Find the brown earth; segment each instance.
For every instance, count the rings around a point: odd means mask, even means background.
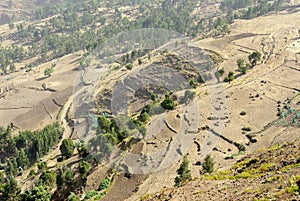
[[[154,195],[145,195],[143,200],[299,200],[299,191],[300,187],[296,182],[300,183],[300,157],[299,153],[300,141],[298,140],[292,143],[279,146],[274,146],[269,149],[262,149],[243,158],[230,169],[221,171],[196,178],[192,181],[181,187],[177,188],[166,188]]]

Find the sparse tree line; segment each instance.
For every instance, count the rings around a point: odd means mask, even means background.
[[[17,33],[12,35],[13,40],[29,44],[28,49],[24,50],[21,46],[15,45],[1,48],[0,61],[0,65],[2,73],[15,72],[15,62],[25,61],[38,55],[38,60],[26,64],[25,68],[32,68],[44,62],[81,50],[91,52],[109,37],[123,31],[144,28],[160,28],[173,30],[186,35],[195,36],[199,34],[225,35],[230,32],[228,25],[235,19],[242,18],[251,18],[265,14],[271,11],[276,11],[282,9],[283,0],[276,0],[272,4],[265,0],[254,1],[246,0],[222,0],[220,8],[223,12],[227,12],[227,16],[221,16],[214,19],[205,19],[191,14],[198,1],[194,0],[185,1],[181,0],[163,0],[158,7],[158,3],[146,1],[133,2],[127,0],[115,2],[95,0],[85,1],[71,1],[61,4],[54,4],[46,6],[37,10],[34,17],[36,19],[42,19],[50,17],[44,25],[29,24],[23,23],[15,24],[11,22],[9,27],[12,29],[16,28]],[[132,20],[127,19],[118,9],[121,5],[128,5],[139,6],[139,11],[141,15]],[[115,8],[115,12],[106,17],[105,13],[97,10],[100,6],[104,6],[110,9]],[[106,21],[109,17],[109,22]]]
[[[174,183],[175,181],[175,187],[179,187],[184,185],[188,182],[192,180],[192,177],[191,172],[189,168],[189,162],[187,156],[188,155],[185,155],[182,162],[177,170],[178,177],[175,177]],[[206,155],[206,156],[201,164],[201,168],[198,172],[202,175],[207,173],[209,174],[213,172],[214,170],[214,163],[213,159],[210,154]]]
[[[264,15],[270,12],[275,11],[275,12],[279,11],[284,8],[283,7],[284,0],[276,0],[271,3],[270,4],[268,0],[254,0],[256,1],[250,0],[222,0],[220,6],[220,10],[224,11],[222,12],[227,12],[227,18],[230,22],[234,19],[249,19]]]
[[[238,71],[242,74],[246,74],[246,73],[249,69],[254,67],[254,66],[258,64],[258,63],[261,59],[261,53],[257,51],[256,51],[248,55],[248,59],[249,63],[245,63],[247,62],[243,59],[238,59],[237,62]],[[229,82],[229,83],[235,79],[235,75],[233,71],[230,71],[226,77],[225,77],[223,81],[225,82]],[[224,69],[220,69],[216,75],[220,77],[223,76],[225,72]]]
[[[42,19],[47,17],[51,17],[46,21],[45,25],[30,24],[22,23],[17,24],[11,23],[9,28],[13,29],[16,28],[17,33],[11,36],[13,40],[28,44],[28,49],[24,50],[19,46],[14,47],[20,52],[10,51],[13,47],[3,48],[2,54],[5,56],[3,60],[0,54],[0,60],[1,68],[3,73],[8,73],[9,65],[38,56],[37,60],[26,65],[25,68],[31,68],[36,66],[41,63],[81,50],[92,51],[106,39],[114,35],[123,31],[144,28],[160,28],[173,30],[186,35],[195,36],[208,30],[213,29],[217,30],[215,35],[229,33],[228,24],[225,18],[218,18],[211,24],[208,19],[200,18],[191,14],[198,1],[192,0],[187,1],[179,0],[173,1],[169,0],[165,0],[157,7],[157,3],[146,1],[135,2],[127,1],[121,1],[117,3],[107,3],[95,0],[89,1],[71,1],[63,5],[56,4],[41,8],[36,13],[35,19]],[[134,5],[138,4],[140,7],[139,11],[142,15],[133,20],[128,20],[117,8],[123,5]],[[115,8],[115,13],[110,14],[108,23],[106,18],[105,13],[96,11],[99,6],[105,6],[108,8]],[[12,66],[10,72],[14,72],[14,66]]]

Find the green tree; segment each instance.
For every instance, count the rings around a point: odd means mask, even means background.
[[[214,163],[213,159],[209,153],[205,158],[203,163],[201,164],[202,166],[202,170],[199,172],[202,174],[208,173],[212,173],[214,170]]]
[[[162,107],[166,110],[173,110],[175,106],[175,104],[169,93],[168,92],[165,96],[165,98],[161,104]]]
[[[234,80],[234,72],[230,71],[228,74],[228,76],[224,78],[224,82],[229,82],[229,83]]]
[[[24,168],[22,169],[27,169],[30,163],[28,158],[24,150],[22,148],[21,151],[19,151],[17,155],[18,155],[17,160],[16,158],[18,166]]]
[[[99,185],[98,190],[100,191],[105,189],[109,187],[110,183],[110,180],[107,178],[103,178],[105,179],[102,179]]]
[[[15,72],[16,71],[16,67],[14,63],[10,63],[9,70],[10,68],[10,72]]]
[[[78,152],[81,157],[85,157],[89,155],[88,147],[87,146],[84,142],[85,141],[81,141],[77,146],[77,150]]]
[[[1,185],[5,183],[5,178],[3,172],[0,172],[0,189],[1,189]],[[1,191],[2,190],[0,190],[0,191]]]
[[[254,66],[258,63],[257,62],[261,60],[261,53],[257,51],[254,52],[248,56],[248,59],[252,66]]]
[[[63,157],[68,158],[69,158],[73,155],[75,147],[73,141],[70,139],[64,139],[62,142],[61,147],[60,145],[60,150]]]
[[[107,118],[101,115],[101,116],[98,117],[98,122],[99,126],[102,130],[102,132],[105,132],[103,133],[110,131],[111,129],[111,124],[112,124],[110,120]]]
[[[21,200],[30,201],[50,201],[51,199],[51,194],[49,190],[46,186],[42,185],[38,185],[40,186],[36,186],[30,191],[25,191],[25,193],[21,195]]]
[[[183,159],[183,161],[180,166],[178,170],[177,168],[177,174],[180,175],[176,177],[175,180],[175,186],[178,187],[183,185],[187,182],[191,180],[192,180],[191,172],[190,171],[188,165],[189,167],[189,162],[186,155],[185,155]]]
[[[82,178],[85,178],[86,177],[88,172],[90,169],[90,163],[89,163],[86,161],[81,161],[78,166],[78,169],[80,174]]]
[[[46,68],[44,72],[44,75],[50,77],[52,74],[54,70],[53,71],[53,67],[48,67],[50,68]]]
[[[74,172],[69,168],[65,166],[63,166],[63,167],[59,169],[56,177],[56,183],[58,187],[60,187],[64,185],[70,186],[73,185],[74,181]]]
[[[12,30],[14,27],[14,23],[12,22],[9,23],[9,28]]]
[[[138,116],[138,120],[144,123],[145,123],[149,122],[150,118],[150,116],[146,111],[142,111],[140,115]]]
[[[126,64],[126,69],[128,70],[132,70],[133,66],[130,62],[127,66]]]
[[[142,60],[140,59],[138,59],[138,65],[141,65],[142,64]]]
[[[69,195],[67,200],[70,201],[80,201],[80,199],[75,193],[71,192],[70,195]]]
[[[54,171],[52,171],[46,170],[48,171],[44,171],[41,175],[39,179],[39,182],[43,185],[50,187],[53,187],[56,182],[56,175]]]
[[[4,186],[2,194],[2,199],[8,201],[14,201],[18,200],[18,197],[21,191],[17,184],[17,182],[14,178],[10,178]]]
[[[156,101],[156,94],[152,93],[151,94],[150,96],[152,101]]]
[[[218,70],[219,75],[222,76],[223,76],[225,72],[223,68],[222,68]]]
[[[237,64],[239,68],[245,66],[245,61],[242,59],[238,59],[237,62]]]
[[[5,169],[6,176],[13,176],[17,175],[18,172],[17,169],[16,165],[9,160],[8,159]]]
[[[43,161],[44,162],[39,163],[37,166],[39,170],[46,170],[47,168],[47,162]]]

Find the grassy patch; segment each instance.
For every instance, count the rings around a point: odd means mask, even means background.
[[[266,180],[266,182],[271,183],[275,181],[282,181],[282,176],[280,175],[275,175],[271,177]]]
[[[269,171],[273,166],[274,168],[274,164],[268,163],[264,163],[262,164],[261,164],[260,169],[262,172],[266,172]]]
[[[279,170],[279,171],[283,172],[287,172],[291,169],[295,168],[300,167],[300,164],[292,164],[290,165],[284,166],[284,167]]]
[[[244,161],[239,162],[232,166],[234,167],[231,168],[236,169],[245,168],[248,163],[252,160],[251,158],[247,158],[243,160]]]
[[[143,201],[149,198],[150,195],[148,194],[146,194],[140,197],[140,201]]]

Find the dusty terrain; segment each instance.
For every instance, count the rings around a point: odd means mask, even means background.
[[[186,196],[196,199],[211,199],[210,195],[219,192],[218,197],[229,200],[235,198],[236,194],[231,193],[238,189],[237,195],[244,199],[250,199],[248,192],[257,193],[261,191],[244,187],[248,185],[252,186],[263,179],[256,178],[236,183],[232,181],[218,181],[194,180],[189,186],[174,190],[170,189],[174,184],[174,179],[183,155],[187,153],[193,178],[199,178],[199,163],[207,153],[211,153],[216,163],[216,169],[226,169],[246,155],[271,145],[299,139],[299,125],[287,126],[288,119],[279,119],[277,112],[282,110],[288,102],[295,111],[300,110],[300,40],[299,25],[300,11],[295,8],[292,13],[283,12],[250,20],[236,20],[230,27],[231,33],[221,38],[210,38],[202,40],[190,40],[183,48],[173,52],[170,57],[153,52],[150,61],[146,56],[142,58],[143,64],[139,66],[135,61],[133,71],[129,71],[124,68],[116,70],[111,67],[93,92],[91,87],[88,92],[98,99],[103,111],[112,112],[111,104],[117,110],[121,108],[117,106],[129,100],[126,93],[139,90],[144,84],[161,83],[165,80],[179,81],[172,86],[164,86],[170,89],[188,80],[182,75],[189,75],[195,73],[187,68],[182,70],[183,74],[176,72],[174,55],[187,55],[182,59],[195,66],[203,64],[203,57],[198,57],[197,51],[203,50],[214,58],[218,58],[216,68],[224,68],[226,76],[230,70],[235,72],[236,78],[231,84],[209,80],[195,90],[197,95],[192,105],[177,107],[174,111],[151,117],[151,122],[147,125],[148,131],[146,137],[136,146],[124,153],[127,157],[121,160],[133,167],[139,173],[129,178],[122,173],[103,200],[136,200],[145,195],[160,192],[162,188],[167,188],[165,192],[154,195],[153,199],[161,199],[171,195],[173,200],[184,200]],[[68,120],[73,117],[69,110],[73,102],[74,87],[79,78],[77,70],[82,53],[75,53],[39,66],[28,72],[21,69],[14,73],[0,78],[0,125],[5,126],[11,124],[17,129],[38,129],[58,119],[62,123],[66,130],[63,138],[70,137],[72,132],[68,125]],[[237,70],[236,60],[240,58],[247,60],[247,56],[256,50],[263,54],[263,59],[258,65],[248,71],[246,75],[241,75]],[[86,191],[98,188],[100,180],[107,175],[107,167],[102,164],[89,173]],[[133,116],[150,101],[139,97],[133,97],[126,111]],[[49,168],[56,165],[56,158],[59,154],[58,146],[41,160],[48,161]],[[144,157],[158,152],[163,154],[150,158],[149,167],[145,168],[138,162],[140,157]],[[44,69],[57,62],[53,74],[49,77],[44,77]],[[175,142],[181,142],[186,139],[190,140],[186,147],[177,149]],[[293,174],[299,174],[299,169],[282,174],[283,180],[287,179]],[[213,10],[214,6],[208,6],[205,13],[210,16],[216,14]],[[299,143],[295,143],[291,149],[297,158]],[[191,135],[187,137],[179,131],[186,126]],[[32,181],[26,181],[23,190],[32,185]],[[83,135],[81,130],[75,130],[76,138]],[[125,92],[117,93],[118,86],[122,89],[127,88]],[[239,150],[237,144],[245,146],[245,151]],[[209,76],[209,71],[201,72],[203,77]],[[3,25],[2,32],[8,31],[7,25]],[[77,160],[76,155],[67,162],[73,162]],[[250,127],[251,131],[241,131],[245,127]],[[162,64],[164,68],[158,68],[156,64]],[[243,116],[239,115],[243,110],[247,114]],[[251,143],[249,136],[257,141]],[[116,95],[114,100],[110,100],[112,95]],[[174,61],[164,60],[173,57]],[[20,180],[24,180],[29,171]],[[208,187],[199,190],[203,185]],[[203,191],[211,192],[203,195]],[[262,185],[261,189],[268,188]],[[139,79],[148,81],[140,82]],[[294,0],[294,4],[300,3]],[[159,96],[163,97],[163,91]],[[107,95],[103,94],[106,89]],[[224,159],[229,156],[229,160]],[[263,191],[264,195],[268,193]]]
[[[247,55],[254,50],[263,52],[265,58],[262,63],[256,66],[244,75],[238,78],[230,84],[224,84],[223,87],[226,93],[226,109],[228,119],[221,134],[227,138],[239,143],[246,145],[246,153],[250,153],[262,147],[267,147],[274,143],[281,143],[285,141],[292,141],[299,138],[299,127],[282,127],[283,122],[271,123],[279,117],[276,116],[278,107],[282,108],[287,101],[299,94],[300,85],[299,78],[300,66],[298,56],[300,49],[300,37],[298,31],[299,27],[297,22],[294,20],[300,16],[299,11],[298,13],[277,15],[262,17],[252,20],[238,20],[231,27],[232,32],[230,35],[220,39],[206,39],[195,43],[199,46],[219,53],[225,60],[219,65],[225,69],[225,74],[229,71],[236,71],[236,60],[239,58],[247,59]],[[174,179],[176,175],[176,170],[181,162],[179,161],[165,170],[152,173],[140,187],[139,191],[127,200],[135,200],[139,197],[148,193],[152,194],[162,187],[170,187],[174,185]],[[215,159],[217,168],[229,167],[234,161],[243,156],[238,156],[231,160],[224,160],[225,157],[238,153],[237,147],[219,138],[212,154]],[[194,165],[197,161],[202,160],[196,152],[197,146],[195,145],[190,148],[189,152],[190,167],[194,177],[199,177],[199,167]],[[202,115],[207,118],[210,114],[208,105],[210,96],[203,93],[203,89],[199,89],[199,93],[198,102],[200,106]],[[247,145],[249,141],[241,129],[244,127],[251,127],[253,133],[258,142]],[[291,103],[295,109],[299,109],[299,95]],[[203,139],[204,132],[201,132],[194,137],[201,142]],[[202,119],[200,126],[210,124],[209,120]],[[245,117],[240,115],[241,111],[246,111]],[[253,36],[243,36],[243,33],[249,33]],[[266,26],[268,24],[273,26]]]
[[[73,92],[74,83],[78,73],[75,71],[79,64],[78,60],[80,57],[76,55],[70,55],[59,59],[53,74],[49,77],[44,75],[44,70],[49,67],[52,63],[57,61],[46,63],[28,72],[21,69],[19,71],[6,76],[1,76],[0,86],[1,90],[1,101],[0,105],[1,115],[6,118],[0,118],[0,124],[4,126],[8,125],[12,123],[16,127],[23,130],[28,129],[33,130],[41,128],[50,123],[55,121],[60,110]]]
[[[230,170],[225,170],[208,175],[202,176],[193,180],[183,187],[170,189],[166,188],[154,195],[147,195],[143,197],[143,200],[253,200],[257,199],[268,200],[299,200],[299,192],[291,190],[297,186],[296,182],[299,181],[300,166],[299,162],[299,140],[290,144],[284,144],[281,146],[274,146],[269,149],[258,150],[250,155],[248,155],[236,164]]]
[[[44,1],[38,0],[28,0],[24,1],[20,0],[4,0],[0,2],[0,25],[5,24],[11,22],[11,19],[16,20],[22,20],[26,19],[30,16],[32,15],[36,8],[40,8],[49,3],[54,4],[60,2],[62,2],[62,0],[42,0]]]

